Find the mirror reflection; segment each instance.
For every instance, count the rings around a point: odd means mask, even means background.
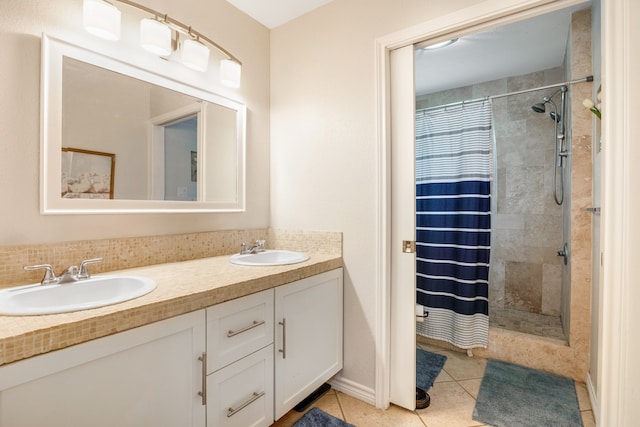
[[[143,69],[137,64],[129,64],[44,36],[43,41],[43,135],[42,148],[43,174],[41,199],[43,213],[215,211],[242,211],[244,207],[244,151],[245,105],[183,83]]]
[[[68,158],[68,150],[86,150],[113,156],[117,159],[112,178],[96,170],[77,168],[75,176],[62,169],[62,197],[81,197],[90,198],[97,193],[97,187],[104,188],[104,182],[114,182],[110,191],[115,199],[194,201],[203,199],[198,190],[198,159],[205,159],[199,151],[204,143],[216,154],[207,159],[230,172],[222,175],[217,169],[209,183],[212,191],[205,200],[231,198],[236,186],[235,175],[236,112],[229,108],[205,102],[200,99],[80,61],[69,57],[63,57],[62,101],[62,153]],[[69,189],[70,185],[84,189],[84,194],[73,193]],[[96,156],[94,163],[100,162],[100,158]],[[85,162],[86,167],[93,162]]]

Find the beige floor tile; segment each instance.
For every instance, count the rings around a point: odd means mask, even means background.
[[[484,424],[472,420],[472,415],[475,404],[475,400],[468,392],[455,382],[436,383],[429,392],[431,399],[431,404],[428,408],[416,411],[428,427],[461,427],[480,426]]]
[[[585,383],[575,382],[576,392],[578,400],[580,410],[583,411],[590,410],[592,409],[590,400],[588,390]]]
[[[340,405],[338,401],[337,394],[334,390],[331,390],[317,400],[313,406],[317,407],[327,413],[343,420],[344,420],[344,415],[341,409]]]
[[[581,412],[582,417],[583,427],[596,427],[596,425],[593,413],[591,410],[589,410]]]
[[[290,427],[305,414],[303,413],[299,413],[294,411],[290,411],[281,418],[274,423],[271,427]]]
[[[415,413],[393,405],[385,411],[368,404],[343,393],[337,392],[338,399],[345,415],[345,421],[359,427],[425,427],[419,416]]]
[[[464,380],[458,381],[458,384],[462,387],[475,399],[477,399],[478,394],[482,380],[483,379],[473,379],[469,380]]]
[[[477,357],[470,357],[463,353],[452,351],[448,351],[445,355],[448,357],[443,369],[456,381],[482,378],[485,370],[487,361],[485,359]]]
[[[344,420],[344,417],[339,404],[338,399],[334,390],[330,390],[317,400],[305,411],[301,413],[294,410],[290,411],[272,425],[272,427],[290,427],[304,415],[309,410],[313,407],[317,407],[325,412],[338,418]]]
[[[454,381],[454,380],[443,368],[434,381],[434,383],[441,382],[447,382]]]

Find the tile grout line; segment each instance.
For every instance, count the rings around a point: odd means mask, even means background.
[[[335,395],[338,406],[342,415],[342,420],[346,422],[348,422],[346,418],[345,411],[344,411],[342,403],[337,391],[333,390],[333,391]]]

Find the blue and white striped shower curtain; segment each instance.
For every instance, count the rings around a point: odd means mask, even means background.
[[[491,100],[418,111],[416,117],[416,240],[417,302],[425,307],[429,314],[425,321],[417,323],[417,334],[447,342],[464,349],[488,346],[488,290],[491,220],[490,187],[493,167],[491,113]]]

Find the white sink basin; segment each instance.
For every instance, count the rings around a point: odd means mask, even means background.
[[[118,303],[139,297],[150,292],[156,288],[155,282],[149,278],[138,276],[95,276],[91,278],[72,283],[45,285],[35,284],[5,289],[0,291],[0,315],[28,315],[62,313],[94,308]]]
[[[233,264],[249,266],[272,266],[292,264],[303,262],[309,259],[309,256],[303,253],[299,252],[283,250],[268,250],[252,254],[236,254],[230,257],[230,262]]]

